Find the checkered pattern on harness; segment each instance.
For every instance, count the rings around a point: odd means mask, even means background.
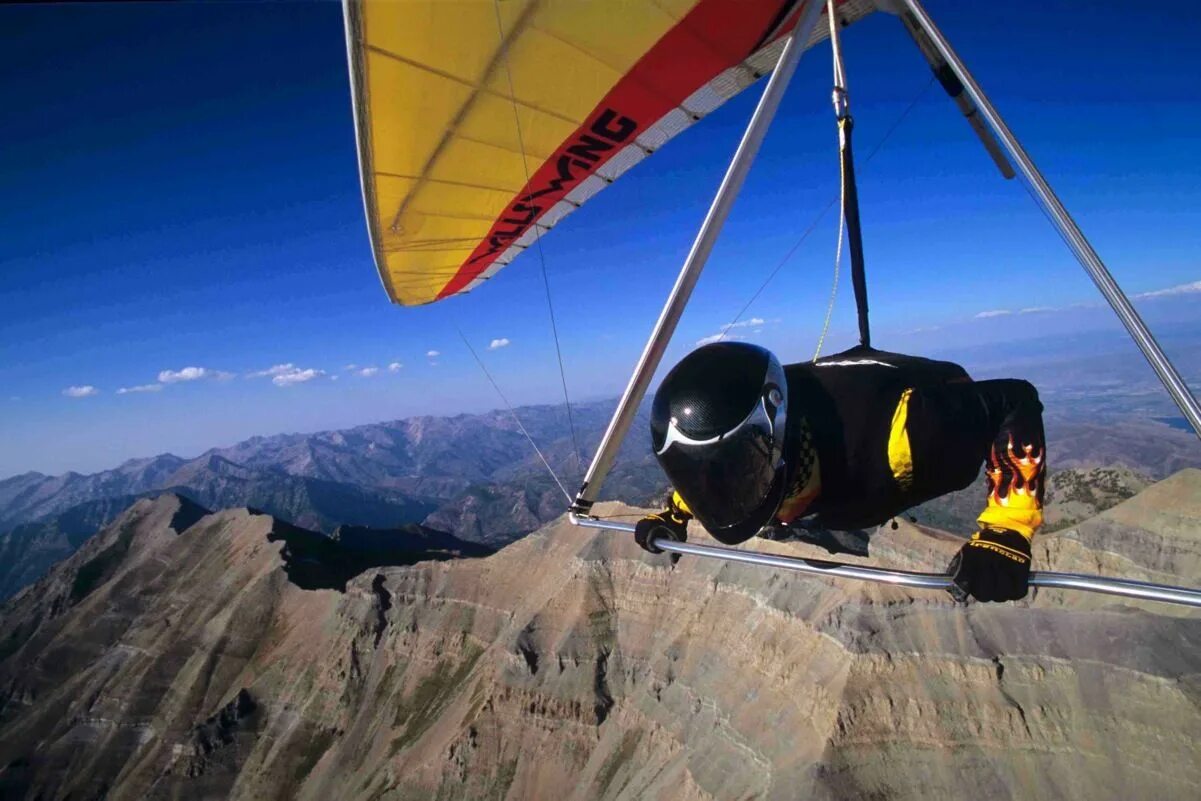
[[[793,484],[789,494],[793,494],[806,486],[810,479],[815,467],[817,454],[808,420],[802,419],[799,426],[795,461],[796,461]]]

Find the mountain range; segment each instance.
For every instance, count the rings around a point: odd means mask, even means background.
[[[329,533],[344,525],[389,528],[417,523],[481,543],[499,545],[520,537],[563,512],[568,501],[547,473],[509,411],[484,414],[413,418],[338,431],[256,437],[226,448],[215,448],[191,460],[168,454],[129,461],[112,470],[89,475],[70,472],[56,477],[30,472],[0,482],[0,598],[7,597],[66,555],[136,498],[174,491],[208,508],[252,507],[305,527]],[[579,473],[562,406],[536,406],[519,409],[520,421],[560,476],[572,482]],[[642,502],[663,491],[662,477],[650,456],[637,447],[637,437],[631,437],[608,491]],[[573,406],[574,417],[584,443],[594,448],[612,409],[612,402]]]
[[[418,417],[336,431],[251,438],[229,447],[212,449],[191,460],[168,454],[129,461],[114,469],[90,475],[69,472],[57,477],[31,472],[0,481],[0,529],[60,513],[73,506],[104,497],[126,496],[173,488],[221,493],[254,495],[246,483],[281,481],[287,477],[309,479],[314,483],[289,486],[286,494],[336,492],[337,488],[356,487],[374,493],[379,502],[399,505],[396,515],[412,518],[421,510],[404,510],[405,503],[426,504],[425,514],[457,500],[479,486],[511,485],[555,487],[512,415],[507,410],[483,414],[446,417]],[[562,406],[530,406],[517,410],[520,421],[558,474],[574,484],[580,473]],[[574,418],[583,448],[594,448],[612,411],[613,402],[573,405]],[[308,508],[279,509],[301,523],[328,529],[346,521],[344,509],[331,517],[314,499]],[[638,436],[631,436],[625,454],[642,456],[626,460],[636,464],[651,462]],[[627,489],[620,469],[614,476],[616,493]]]
[[[509,410],[473,415],[412,418],[336,431],[256,437],[188,459],[168,454],[129,461],[112,470],[89,475],[25,473],[0,482],[0,600],[41,575],[136,498],[173,491],[211,509],[250,506],[303,527],[328,533],[343,525],[391,528],[417,523],[464,539],[497,547],[521,537],[561,514],[568,504],[563,490],[551,479]],[[1148,482],[1189,466],[1201,466],[1201,453],[1192,434],[1141,416],[1051,417],[1047,418],[1052,468],[1089,470],[1119,466],[1140,477],[1126,481],[1129,490],[1075,511],[1071,519],[1083,519],[1132,494]],[[624,446],[602,497],[643,505],[660,501],[667,485],[644,440],[645,413]],[[563,406],[530,406],[514,411],[569,492],[578,485],[579,465]],[[915,509],[919,522],[964,533],[972,527],[982,489],[974,487]],[[613,408],[612,400],[572,406],[579,447],[584,460],[595,449]]]
[[[175,494],[140,500],[0,611],[0,797],[19,799],[268,799],[595,798],[918,799],[941,798],[1192,799],[1201,787],[1201,617],[1192,609],[1043,589],[1018,604],[957,605],[945,594],[807,576],[693,557],[673,563],[639,550],[630,537],[572,527],[562,518],[495,553],[421,528],[386,535],[346,528],[332,538],[247,509],[210,512]],[[1036,568],[1201,584],[1201,470],[1183,470],[1093,518],[1035,539]],[[870,556],[846,558],[910,569],[940,569],[962,539],[902,521],[867,538]],[[806,543],[754,540],[749,548],[794,556],[822,556]],[[599,513],[637,515],[639,510],[609,503]]]

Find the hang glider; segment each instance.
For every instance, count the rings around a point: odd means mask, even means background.
[[[426,304],[477,288],[590,198],[772,69],[805,4],[791,0],[621,0],[615,3],[562,0],[451,3],[436,1],[347,3],[346,20],[363,193],[377,268],[390,299],[404,306]],[[875,9],[870,0],[850,0],[839,5],[848,24]],[[810,46],[827,35],[818,25],[807,41]]]
[[[642,0],[504,0],[452,3],[439,0],[345,0],[345,20],[365,211],[377,268],[390,300],[406,306],[433,303],[477,288],[595,194],[761,77],[771,76],[568,513],[574,525],[628,532],[633,526],[595,518],[590,512],[804,50],[830,36],[835,56],[836,111],[843,86],[837,31],[878,9],[898,16],[946,91],[952,97],[1004,177],[1020,175],[1200,437],[1201,407],[1083,233],[918,0]],[[826,575],[930,589],[949,587],[950,577],[769,555],[658,539],[653,544],[663,550]],[[1090,591],[1201,607],[1201,590],[1090,576],[1032,573],[1031,585]],[[850,165],[849,128],[838,111],[843,141],[844,218],[853,229],[845,196],[855,185]],[[862,340],[868,336],[865,278],[851,255]]]

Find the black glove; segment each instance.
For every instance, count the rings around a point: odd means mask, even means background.
[[[958,602],[966,601],[968,595],[985,602],[1019,600],[1027,595],[1030,571],[1031,553],[1029,541],[1019,533],[1002,529],[985,529],[972,536],[950,563],[948,570],[954,586],[948,589]]]
[[[639,546],[651,553],[655,554],[664,553],[661,549],[655,547],[650,541],[655,537],[659,537],[678,542],[687,542],[687,517],[674,509],[670,508],[662,512],[642,518],[635,526],[635,539]],[[679,560],[679,554],[672,553],[671,558],[673,565]]]

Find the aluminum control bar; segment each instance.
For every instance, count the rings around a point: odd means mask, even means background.
[[[728,561],[822,576],[858,580],[921,589],[950,591],[953,585],[949,575],[942,573],[928,573],[861,566],[825,560],[783,556],[723,547],[674,542],[660,538],[653,538],[652,545],[668,553],[722,559]],[[1201,590],[1176,586],[1082,574],[1036,571],[1031,573],[1029,583],[1033,587],[1083,591],[1201,608]],[[632,533],[635,525],[575,515],[570,515],[571,524],[582,527]]]

